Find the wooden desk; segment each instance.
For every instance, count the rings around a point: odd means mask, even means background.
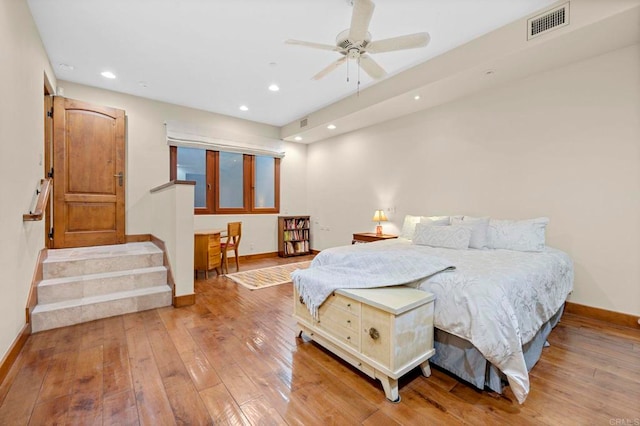
[[[221,260],[220,235],[223,230],[221,229],[211,229],[207,230],[200,230],[195,232],[194,245],[194,268],[196,273],[202,269],[205,273],[205,279],[208,279],[208,271],[215,269],[217,274],[220,274]]]

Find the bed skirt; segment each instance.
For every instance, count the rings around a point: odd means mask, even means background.
[[[429,361],[433,364],[451,373],[481,390],[487,388],[501,394],[503,389],[507,382],[506,376],[487,360],[483,356],[470,342],[461,338],[436,328],[434,334],[435,355]],[[564,309],[564,304],[550,320],[544,324],[532,340],[523,346],[524,357],[528,372],[532,369],[540,357],[543,348],[551,331],[559,321]]]

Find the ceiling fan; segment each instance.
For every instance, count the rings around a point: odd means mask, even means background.
[[[348,0],[353,6],[353,10],[350,28],[339,33],[336,38],[336,46],[324,44],[290,39],[284,42],[288,44],[300,45],[318,49],[329,50],[338,52],[343,56],[313,76],[312,79],[317,80],[321,79],[344,63],[349,59],[354,59],[367,74],[374,79],[379,79],[385,76],[386,72],[368,53],[379,53],[427,46],[431,38],[427,32],[416,33],[377,41],[371,41],[371,35],[368,31],[369,24],[372,17],[375,5],[371,0]]]

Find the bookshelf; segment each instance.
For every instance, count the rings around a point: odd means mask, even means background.
[[[278,216],[278,255],[281,257],[286,257],[302,255],[306,255],[311,253],[310,240],[310,216]]]

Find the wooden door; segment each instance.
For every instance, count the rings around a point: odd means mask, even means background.
[[[53,248],[90,246],[125,243],[125,192],[124,173],[125,162],[124,111],[55,96],[54,101],[54,143],[53,165],[54,175]]]

